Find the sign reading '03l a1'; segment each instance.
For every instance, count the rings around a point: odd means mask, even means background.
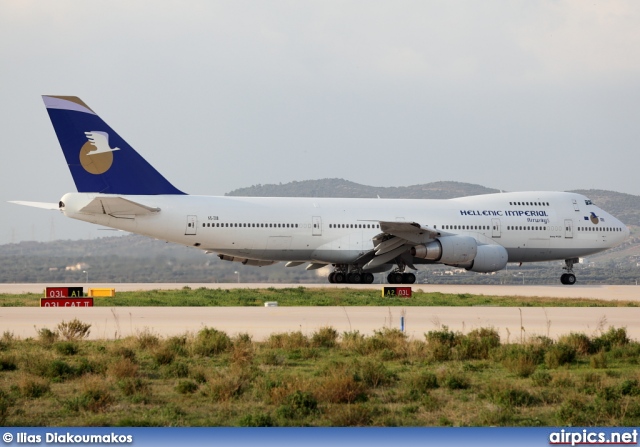
[[[83,287],[47,287],[45,290],[45,298],[75,298],[84,296]]]
[[[412,296],[412,291],[411,287],[383,287],[382,294],[383,297],[397,297],[408,298]]]

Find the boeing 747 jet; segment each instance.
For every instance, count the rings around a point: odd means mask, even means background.
[[[44,102],[77,189],[64,195],[57,204],[21,201],[12,203],[59,210],[67,217],[197,248],[218,255],[219,259],[262,267],[284,261],[289,268],[306,264],[307,271],[332,265],[328,280],[333,283],[372,283],[376,272],[388,272],[387,281],[393,284],[412,284],[416,278],[412,271],[420,264],[444,264],[482,273],[500,271],[509,263],[519,263],[564,260],[562,284],[573,284],[577,281],[572,268],[578,259],[620,245],[630,234],[623,223],[594,204],[585,196],[573,193],[537,191],[490,194],[443,200],[302,198],[266,198],[189,195],[173,186],[79,98],[71,96],[43,96]]]

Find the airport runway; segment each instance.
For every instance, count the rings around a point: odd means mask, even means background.
[[[332,326],[339,332],[357,330],[367,335],[385,327],[400,328],[400,317],[404,315],[407,336],[423,340],[424,333],[447,325],[451,330],[466,332],[481,327],[492,327],[498,330],[504,342],[539,335],[554,337],[574,331],[592,335],[611,326],[626,327],[631,338],[640,340],[640,307],[544,308],[462,307],[190,307],[105,307],[62,309],[40,308],[12,308],[0,307],[0,331],[10,331],[21,338],[35,337],[39,328],[55,329],[58,323],[76,318],[92,325],[90,339],[112,339],[135,335],[146,330],[164,336],[194,333],[204,327],[214,327],[232,336],[239,333],[249,333],[255,341],[263,340],[273,333],[296,331],[309,335],[321,327]],[[616,300],[639,300],[640,290],[637,286],[498,286],[414,285],[414,290],[435,291],[446,293],[469,293],[498,296],[507,295],[557,297],[580,297]],[[90,284],[90,287],[115,287],[117,291],[153,289],[179,289],[186,285],[190,287],[231,288],[296,287],[300,285],[254,284]],[[0,293],[41,292],[45,286],[41,284],[1,284]],[[303,287],[342,287],[318,284]],[[377,290],[381,285],[357,286]]]
[[[503,341],[518,341],[524,336],[544,335],[554,337],[574,331],[592,335],[610,326],[627,328],[630,338],[640,340],[640,308],[614,307],[582,308],[524,308],[486,307],[234,307],[153,307],[35,308],[31,307],[11,308],[0,308],[0,331],[12,331],[19,338],[37,337],[37,329],[44,328],[55,329],[58,323],[76,318],[92,325],[90,339],[115,339],[137,334],[146,330],[162,336],[194,333],[207,326],[224,331],[231,336],[241,333],[248,333],[257,341],[266,339],[274,333],[301,331],[308,336],[323,326],[331,326],[339,332],[357,330],[368,336],[385,327],[400,328],[400,318],[404,313],[406,335],[422,340],[425,332],[447,326],[452,330],[465,333],[476,328],[491,327],[498,330]]]
[[[617,300],[640,301],[640,286],[630,285],[576,285],[572,286],[554,285],[532,286],[526,285],[449,285],[427,284],[415,284],[411,286],[414,291],[421,290],[425,292],[438,292],[450,294],[459,294],[463,293],[492,296],[516,296],[570,298],[587,298],[607,300]],[[72,284],[0,284],[0,294],[13,293],[38,293],[43,292],[45,286],[83,286],[86,292],[89,288],[114,288],[118,291],[150,290],[157,289],[165,290],[178,289],[187,286],[193,289],[202,288],[222,289],[245,288],[253,289],[260,288],[293,288],[297,287],[320,288],[351,288],[380,290],[383,284],[360,285],[348,284],[284,284],[262,283],[107,283],[82,283]]]

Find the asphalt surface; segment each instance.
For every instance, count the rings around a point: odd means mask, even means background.
[[[77,318],[92,325],[90,339],[116,339],[148,331],[163,336],[195,333],[204,327],[213,327],[231,334],[248,333],[257,341],[266,339],[273,333],[299,331],[309,336],[321,327],[332,326],[339,332],[357,330],[367,336],[385,327],[400,328],[403,316],[407,336],[422,340],[425,332],[447,326],[452,330],[466,333],[479,327],[491,327],[498,330],[503,341],[520,341],[536,335],[544,335],[554,338],[572,331],[595,335],[611,326],[626,327],[630,338],[640,340],[640,307],[540,308],[480,307],[205,307],[120,307],[66,308],[0,307],[0,331],[9,331],[22,338],[37,336],[37,329],[44,328],[54,329],[61,322]],[[551,297],[576,297],[640,301],[640,286],[505,286],[413,285],[414,290],[435,291],[446,293],[468,293],[498,296],[509,295]],[[185,286],[192,287],[229,288],[298,287],[298,284],[277,285],[271,284],[90,284],[89,287],[114,287],[118,291],[161,289],[179,289]],[[44,284],[0,284],[0,293],[43,292]],[[304,287],[339,287],[343,286],[318,284]],[[360,288],[379,289],[379,285],[360,286]]]

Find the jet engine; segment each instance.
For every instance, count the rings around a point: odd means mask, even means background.
[[[465,266],[466,270],[483,273],[493,272],[501,270],[505,267],[508,261],[508,254],[506,249],[500,245],[482,245],[477,247],[477,253],[475,257],[471,262],[469,266]]]
[[[467,264],[473,261],[476,256],[478,248],[477,242],[474,238],[466,236],[445,236],[425,244],[418,245],[411,248],[410,252],[412,256],[440,263],[451,265]]]

